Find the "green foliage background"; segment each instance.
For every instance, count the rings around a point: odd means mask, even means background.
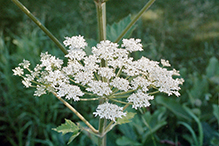
[[[162,94],[158,95],[152,103],[151,107],[139,110],[132,122],[118,126],[111,131],[108,136],[108,145],[157,145],[166,146],[170,144],[192,145],[219,146],[219,46],[219,0],[157,0],[148,11],[144,13],[140,20],[137,23],[131,37],[143,39],[144,52],[139,52],[132,54],[134,58],[139,59],[142,55],[158,61],[162,58],[169,60],[173,67],[179,70],[186,83],[182,86],[181,97],[167,97]],[[18,77],[13,76],[12,68],[18,65],[24,58],[31,61],[32,67],[38,63],[40,53],[47,51],[52,54],[63,58],[63,54],[43,32],[9,0],[0,0],[0,115],[0,142],[2,145],[25,146],[44,145],[57,146],[66,145],[71,134],[63,136],[57,132],[50,130],[65,122],[66,118],[78,123],[78,118],[65,108],[64,105],[51,95],[39,97],[33,97],[33,89],[24,89],[23,85]],[[97,38],[96,14],[94,2],[91,0],[67,0],[63,1],[57,0],[20,0],[60,41],[64,41],[64,36],[82,35],[94,45]],[[107,3],[107,23],[111,25],[118,22],[130,14],[132,19],[146,2],[145,0],[109,0]],[[94,118],[90,111],[94,111],[97,106],[95,102],[91,104],[83,103],[79,104],[72,102],[75,108],[83,114],[88,119]],[[87,133],[83,133],[69,145],[95,145],[95,138]],[[91,123],[97,127],[97,120],[91,120]]]

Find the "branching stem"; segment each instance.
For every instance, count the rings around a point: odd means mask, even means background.
[[[61,97],[57,96],[57,94],[53,92],[53,96],[54,94],[61,102],[65,104],[65,106],[69,108],[72,112],[76,114],[76,116],[77,116],[91,129],[94,133],[98,134],[100,132],[94,128],[80,113],[75,109],[67,102],[63,99]]]

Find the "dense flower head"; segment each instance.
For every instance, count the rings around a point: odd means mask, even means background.
[[[140,107],[139,108],[143,107],[147,107],[150,106],[149,100],[155,99],[154,98],[154,96],[150,96],[150,95],[145,93],[141,90],[140,89],[136,92],[138,93],[134,93],[127,98],[128,103],[129,102],[132,102],[133,103],[132,108],[138,109],[136,108]]]
[[[64,39],[63,44],[67,47],[68,45],[69,49],[82,49],[80,48],[84,49],[87,45],[87,43],[86,43],[84,38],[82,37],[84,36],[82,36],[78,35],[80,36],[65,37],[65,41]]]
[[[179,71],[168,68],[171,66],[168,60],[161,59],[161,62],[154,61],[142,56],[139,60],[134,60],[133,58],[129,57],[131,52],[136,51],[142,51],[143,47],[140,39],[124,39],[121,47],[116,43],[111,42],[107,40],[102,41],[92,48],[92,54],[88,56],[83,50],[87,45],[87,44],[82,36],[65,37],[64,45],[69,48],[67,56],[65,55],[67,63],[60,59],[46,52],[41,54],[40,64],[37,64],[33,70],[29,69],[30,62],[26,60],[19,64],[20,65],[13,70],[14,74],[22,77],[23,78],[22,82],[25,87],[36,87],[35,96],[40,96],[49,92],[53,92],[58,96],[70,100],[79,101],[83,98],[85,94],[96,96],[96,99],[104,100],[106,102],[98,106],[94,115],[97,116],[115,121],[116,119],[126,115],[123,108],[109,102],[115,102],[131,104],[134,109],[151,106],[149,101],[154,99],[154,93],[161,92],[166,94],[169,96],[173,94],[180,97],[180,86],[185,81],[181,78],[177,78],[172,76],[180,76]],[[29,73],[25,74],[26,69]]]
[[[97,110],[96,108],[96,112],[92,113],[96,116],[98,115],[101,118],[109,119],[115,121],[117,117],[118,118],[122,118],[122,116],[126,116],[126,114],[127,113],[123,112],[123,108],[111,103],[106,102],[106,103],[98,105]]]
[[[141,40],[140,39],[136,39],[136,40],[133,38],[129,39],[125,39],[121,40],[123,41],[122,47],[126,47],[124,48],[130,52],[137,51],[143,51],[142,46],[141,42],[140,44]]]

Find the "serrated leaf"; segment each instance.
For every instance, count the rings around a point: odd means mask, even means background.
[[[117,120],[117,124],[121,124],[128,123],[130,122],[130,118],[131,120],[135,115],[137,113],[129,112],[126,114],[127,115],[121,118],[118,118]]]
[[[65,119],[65,123],[63,124],[60,125],[62,126],[59,126],[56,128],[51,129],[58,132],[61,132],[63,135],[70,132],[76,133],[77,132],[78,134],[79,129],[80,128],[71,121],[72,120]]]
[[[108,24],[106,30],[107,34],[106,32],[107,36],[107,40],[109,40],[113,42],[115,41],[122,32],[127,26],[131,21],[131,17],[129,14],[128,16],[121,20],[117,23],[113,23],[113,24],[109,26]],[[124,38],[128,38],[131,34],[135,28],[136,26],[137,25],[133,25],[125,35]]]

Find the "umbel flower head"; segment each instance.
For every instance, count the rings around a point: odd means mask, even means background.
[[[85,94],[96,96],[96,100],[100,99],[106,102],[97,107],[96,112],[92,113],[96,116],[114,121],[118,118],[121,118],[126,115],[122,108],[115,103],[124,104],[131,104],[134,109],[151,106],[149,100],[154,100],[154,93],[161,92],[166,94],[169,96],[173,94],[180,97],[179,89],[180,90],[179,85],[183,84],[184,80],[181,78],[172,77],[175,76],[180,76],[179,72],[174,69],[173,70],[166,68],[170,66],[169,61],[161,59],[161,63],[149,59],[145,57],[143,57],[138,60],[134,60],[130,57],[129,53],[136,51],[143,51],[142,45],[140,39],[124,39],[120,49],[119,44],[108,41],[102,41],[92,48],[92,55],[86,55],[84,50],[87,44],[82,36],[74,36],[72,37],[65,37],[64,46],[69,47],[68,54],[64,56],[68,59],[66,66],[63,66],[63,60],[60,59],[53,56],[47,52],[41,54],[40,64],[37,64],[33,71],[29,67],[30,63],[26,60],[19,64],[20,65],[13,70],[14,74],[23,77],[22,83],[27,87],[36,87],[35,96],[40,96],[49,92],[56,93],[57,96],[65,98],[69,100],[79,101],[84,98]],[[24,74],[24,69],[26,69],[28,73]]]

